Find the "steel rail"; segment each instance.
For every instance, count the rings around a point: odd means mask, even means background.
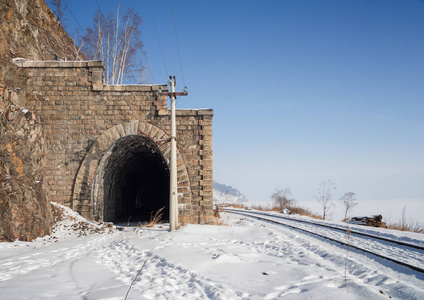
[[[228,209],[225,208],[224,210],[233,213],[247,216],[263,220],[285,226],[312,234],[329,240],[364,252],[373,255],[390,261],[395,263],[409,268],[424,274],[424,269],[404,262],[397,260],[393,258],[364,249],[357,246],[347,244],[339,240],[311,231],[298,227],[278,222],[279,221],[271,220],[257,215],[261,215],[271,217],[278,217],[270,214],[257,213],[253,212],[247,212],[238,210]],[[312,225],[319,225],[313,222],[312,222],[303,221]],[[380,239],[380,237],[376,236],[369,236],[373,238]],[[333,229],[337,229],[330,226],[327,226]],[[363,235],[362,232],[358,234]],[[395,241],[390,241],[393,242]]]
[[[250,211],[250,213],[254,214],[270,216],[274,217],[288,220],[298,222],[314,225],[341,231],[346,232],[347,230],[347,226],[346,228],[342,228],[325,224],[323,224],[306,220],[295,219],[290,217],[288,217],[281,215],[268,214],[265,212]],[[397,244],[402,246],[406,246],[420,250],[424,250],[424,246],[408,243],[409,242],[398,241],[388,238],[361,232],[360,231],[352,230],[350,227],[349,229],[351,233],[380,240],[388,242]]]

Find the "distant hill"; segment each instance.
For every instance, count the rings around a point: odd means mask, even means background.
[[[238,190],[230,186],[229,186],[219,183],[215,181],[213,183],[213,200],[215,204],[230,203],[241,203],[246,204],[249,202],[245,195],[243,194]]]

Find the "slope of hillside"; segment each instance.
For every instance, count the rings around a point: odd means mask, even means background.
[[[0,3],[0,57],[22,57],[34,60],[75,60],[79,55],[76,47],[73,41],[67,34],[61,24],[57,21],[55,16],[44,0],[2,0]]]

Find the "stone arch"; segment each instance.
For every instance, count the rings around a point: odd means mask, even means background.
[[[104,221],[104,192],[105,188],[104,184],[105,168],[118,144],[125,138],[132,143],[136,140],[140,141],[151,142],[153,146],[157,148],[169,168],[170,147],[170,143],[157,143],[153,141],[168,138],[167,134],[161,129],[151,124],[141,122],[136,119],[127,123],[117,125],[107,130],[93,142],[82,161],[75,178],[72,197],[72,208],[84,216],[93,219],[100,221]],[[177,148],[177,161],[178,203],[179,215],[192,215],[191,187],[186,165]],[[143,139],[137,138],[134,136],[140,136],[140,131],[145,134]]]

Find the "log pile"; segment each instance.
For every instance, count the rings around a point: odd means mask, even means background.
[[[387,228],[387,226],[385,222],[382,222],[382,215],[375,215],[371,216],[357,217],[352,217],[350,221],[348,222],[351,224],[362,225],[366,226],[379,227]]]

